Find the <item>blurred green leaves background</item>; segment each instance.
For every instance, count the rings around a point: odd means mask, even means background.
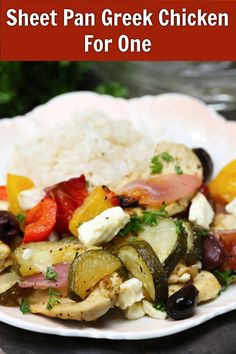
[[[40,104],[44,103],[54,96],[67,92],[82,90],[92,90],[100,93],[109,94],[118,97],[125,97],[129,94],[127,88],[117,81],[109,81],[103,82],[94,75],[93,68],[94,63],[84,62],[0,62],[0,118],[24,114]]]
[[[231,119],[236,120],[236,62],[180,62],[176,61],[170,62],[76,62],[67,62],[0,62],[0,118],[25,114],[37,106],[62,93],[83,90],[90,90],[119,97],[138,97],[144,95],[155,95],[164,93],[176,92],[194,96],[206,102],[210,107]]]

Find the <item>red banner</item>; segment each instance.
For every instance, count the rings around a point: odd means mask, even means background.
[[[0,52],[0,59],[9,61],[14,60],[110,60],[236,60],[236,48],[235,44],[236,30],[236,1],[218,0],[159,1],[155,0],[88,0],[84,1],[72,0],[0,0],[1,5]]]

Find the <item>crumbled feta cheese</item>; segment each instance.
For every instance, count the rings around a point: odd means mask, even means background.
[[[150,316],[151,317],[158,319],[163,320],[167,317],[167,315],[165,311],[161,311],[154,308],[153,304],[146,300],[144,300],[142,301],[143,305],[143,308],[146,314]]]
[[[202,269],[202,262],[201,261],[197,261],[196,264],[196,266],[198,269]]]
[[[206,198],[202,193],[197,193],[195,197],[192,200],[192,201],[189,212],[189,221],[194,222],[198,225],[206,229],[209,229],[209,227],[213,220],[214,216],[214,212],[210,204]]]
[[[125,213],[121,207],[114,207],[108,209],[104,211],[93,219],[89,221],[82,224],[78,229],[79,240],[85,245],[99,245],[103,243],[111,241],[124,226],[128,223],[130,219],[129,215]]]
[[[183,275],[179,277],[180,282],[186,282],[190,280],[191,278],[190,274],[188,273],[187,273],[183,274]]]
[[[225,208],[228,213],[233,215],[236,216],[236,198],[234,198],[231,202],[227,204]]]
[[[23,256],[22,256],[24,260],[29,260],[32,256],[32,250],[28,249],[25,249],[23,253]]]
[[[21,209],[25,210],[29,210],[33,208],[44,198],[45,194],[46,193],[42,190],[37,188],[34,188],[26,190],[20,192],[18,196],[18,202]]]
[[[137,302],[130,306],[124,310],[125,314],[125,318],[129,320],[135,320],[144,316],[145,314],[143,307],[143,306],[142,302]]]
[[[191,275],[189,273],[185,273],[180,276],[179,276],[176,274],[172,273],[172,275],[171,273],[168,279],[168,283],[170,284],[174,284],[179,282],[181,283],[185,283],[191,279]]]
[[[125,309],[130,306],[131,306],[136,302],[142,300],[144,296],[142,290],[142,283],[139,279],[135,278],[132,278],[122,283],[120,287],[120,291],[116,302],[116,306],[122,308],[120,309]]]
[[[0,201],[0,210],[3,211],[8,211],[9,209],[9,203],[6,201]]]

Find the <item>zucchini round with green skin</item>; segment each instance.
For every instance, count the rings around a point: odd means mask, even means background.
[[[200,160],[197,154],[191,149],[185,145],[172,142],[168,141],[161,141],[156,147],[155,154],[160,156],[167,153],[171,158],[167,161],[162,159],[163,167],[161,173],[166,175],[171,174],[176,174],[176,166],[179,166],[185,175],[186,174],[195,175],[202,179],[203,175],[203,168]]]
[[[174,246],[172,251],[167,258],[164,263],[164,267],[167,271],[168,275],[172,272],[177,264],[181,259],[185,257],[186,253],[187,245],[187,240],[186,233],[183,231],[182,233],[178,234],[177,235],[175,246]]]
[[[99,249],[100,250],[89,250],[83,253],[76,256],[72,263],[70,267],[68,281],[68,293],[70,298],[76,301],[83,299],[90,293],[99,281],[115,272],[119,271],[123,266],[119,258],[108,251]]]
[[[145,241],[134,241],[122,246],[117,249],[116,253],[121,260],[128,272],[132,274],[132,276],[142,281],[144,290],[145,292],[145,296],[148,300],[156,302],[161,300],[165,301],[168,294],[167,275],[165,270],[161,264],[157,256],[150,245]]]
[[[191,265],[202,259],[202,238],[200,234],[200,230],[198,227],[194,227],[188,222],[184,222],[183,225],[187,233],[187,249],[185,259],[187,265]]]
[[[9,306],[13,306],[18,304],[18,300],[17,300],[20,295],[21,290],[18,286],[18,281],[19,279],[15,272],[8,272],[10,273],[5,273],[1,275],[0,276],[0,304],[2,305]]]
[[[166,269],[168,274],[170,274],[180,260],[185,257],[187,245],[187,239],[185,231],[177,232],[177,228],[176,221],[170,218],[158,218],[156,226],[145,226],[143,231],[139,233],[139,236],[150,244],[158,257],[161,263]]]

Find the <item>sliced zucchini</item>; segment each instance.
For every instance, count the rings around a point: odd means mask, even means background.
[[[9,306],[13,306],[17,304],[18,293],[18,289],[19,289],[17,284],[19,280],[19,278],[15,272],[8,272],[10,273],[5,273],[1,275],[0,276],[0,304],[2,305]]]
[[[25,277],[36,274],[42,272],[46,273],[47,267],[57,264],[65,262],[71,263],[77,253],[84,252],[84,248],[78,240],[74,238],[69,239],[56,242],[41,242],[24,244],[19,247],[17,247],[13,253],[13,265],[16,272]]]
[[[68,289],[69,297],[75,300],[84,299],[93,289],[97,283],[105,277],[110,275],[115,272],[119,270],[123,267],[121,262],[119,258],[112,254],[108,251],[104,250],[89,250],[76,256],[70,267],[68,283]]]
[[[191,265],[195,263],[202,258],[202,239],[198,227],[194,227],[188,222],[184,222],[184,227],[187,233],[187,250],[185,259],[187,264]]]
[[[118,248],[116,252],[118,256],[121,260],[127,270],[136,278],[142,281],[145,293],[145,297],[152,301],[166,300],[168,291],[167,282],[167,275],[157,256],[150,245],[145,241],[134,241],[130,243],[122,246]]]
[[[161,141],[156,147],[155,155],[160,156],[163,167],[161,173],[162,175],[175,174],[176,172],[176,166],[179,166],[182,171],[186,174],[195,175],[202,179],[203,173],[203,168],[201,162],[198,157],[194,152],[194,151],[185,145],[167,141]],[[167,160],[163,158],[163,154],[167,154],[172,158]]]
[[[0,276],[0,295],[4,293],[17,283],[19,280],[19,278],[15,272],[8,272],[10,273],[5,273],[1,275]]]
[[[187,245],[187,240],[185,232],[179,233],[177,231],[176,221],[170,218],[159,218],[157,225],[153,226],[145,226],[144,230],[138,235],[150,244],[157,255],[160,261],[164,266],[169,275],[181,258],[185,257]]]

